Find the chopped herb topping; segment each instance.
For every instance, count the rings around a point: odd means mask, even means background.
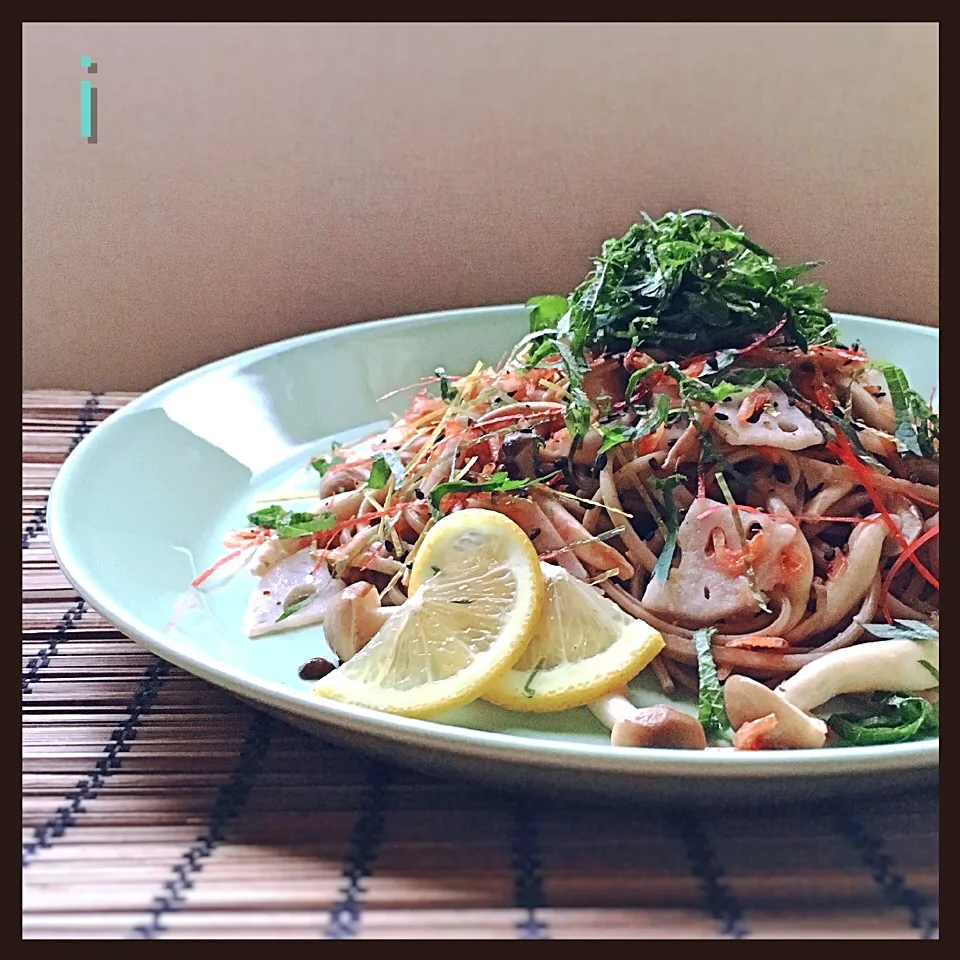
[[[895,619],[893,624],[881,623],[874,623],[864,624],[864,629],[872,635],[885,640],[903,639],[919,641],[939,640],[939,633],[926,623],[918,620],[900,619]]]
[[[429,497],[430,504],[435,512],[439,512],[439,504],[446,495],[453,493],[495,492],[507,492],[523,490],[535,484],[544,482],[551,477],[547,477],[540,479],[511,479],[506,471],[502,471],[493,474],[485,481],[475,482],[460,480],[450,481],[439,484],[431,490]]]
[[[894,435],[899,452],[925,457],[934,457],[938,453],[939,430],[939,416],[933,413],[922,397],[910,387],[903,370],[891,363],[884,361],[873,361],[870,365],[882,373],[887,383],[896,423]]]
[[[564,297],[556,295],[543,295],[530,298],[525,305],[529,312],[529,319],[531,332],[550,329],[555,330],[558,322],[569,310],[568,300]]]
[[[332,456],[329,460],[321,457],[310,460],[311,465],[322,478],[331,467],[345,462],[344,458],[339,456]]]
[[[717,632],[715,627],[696,630],[692,638],[697,656],[699,682],[698,705],[698,718],[707,737],[718,738],[726,735],[730,725],[725,711],[722,686],[719,681],[711,649],[711,639]]]
[[[530,323],[528,367],[557,354],[569,377],[566,423],[574,439],[582,438],[590,427],[589,402],[582,388],[586,351],[615,353],[633,348],[673,348],[690,354],[718,352],[704,372],[715,375],[732,364],[738,350],[756,342],[759,336],[775,335],[806,352],[809,343],[835,343],[836,331],[824,303],[825,289],[819,284],[798,284],[798,278],[820,264],[811,262],[785,267],[746,234],[709,210],[670,212],[655,221],[646,214],[621,237],[605,241],[590,273],[569,298],[552,295],[533,296],[527,303]],[[737,384],[706,386],[699,380],[698,397],[688,383],[688,396],[708,402]]]
[[[670,412],[670,401],[666,395],[661,394],[657,397],[656,404],[645,419],[633,427],[621,426],[608,427],[599,426],[604,441],[598,451],[598,457],[621,444],[628,442],[635,442],[640,440],[657,430],[660,426],[666,423]]]
[[[439,379],[439,384],[441,399],[446,403],[450,403],[456,395],[456,391],[451,387],[448,375],[443,367],[437,367],[434,372]]]
[[[664,478],[654,480],[655,485],[664,496],[664,513],[662,520],[665,527],[665,542],[653,570],[653,576],[657,579],[665,581],[668,577],[676,547],[677,534],[679,527],[679,516],[674,502],[673,491],[676,486],[683,482],[685,478],[680,474],[674,474]]]
[[[939,721],[937,711],[928,701],[920,697],[898,694],[894,694],[880,700],[878,714],[864,718],[851,715],[832,715],[827,722],[843,744],[854,746],[868,746],[906,742],[939,733]]]
[[[399,484],[403,481],[405,471],[402,463],[397,453],[392,450],[384,450],[373,457],[368,483],[370,489],[378,490],[385,487],[391,475],[395,478],[395,482]]]
[[[274,530],[279,538],[297,537],[328,530],[335,526],[337,521],[334,513],[326,512],[316,514],[304,512],[290,512],[278,505],[272,505],[248,515],[248,520],[252,525]]]
[[[528,677],[523,688],[523,694],[528,699],[533,698],[534,692],[531,686],[534,679],[540,671],[545,663],[545,659],[541,658]]]
[[[284,607],[283,613],[279,616],[275,622],[279,623],[303,609],[313,600],[316,594],[315,589],[307,595]]]
[[[273,505],[258,510],[248,515],[247,519],[250,524],[257,527],[263,527],[269,529],[275,529],[289,514],[287,510],[279,505]]]

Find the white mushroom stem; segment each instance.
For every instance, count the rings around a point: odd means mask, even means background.
[[[826,740],[827,728],[824,722],[804,712],[761,683],[750,678],[734,674],[728,678],[724,686],[725,707],[732,727],[737,731],[746,724],[772,715],[776,717],[776,727],[764,736],[764,748],[787,749],[821,748]]]
[[[611,731],[619,721],[633,719],[638,709],[627,697],[624,692],[617,692],[606,696],[595,702],[587,705],[591,712]]]
[[[934,673],[939,670],[939,641],[883,640],[833,651],[801,668],[797,673],[777,687],[776,693],[801,710],[809,711],[838,695],[879,691],[920,691],[936,687],[940,684]],[[932,672],[924,663],[934,667]]]
[[[381,608],[377,590],[369,582],[359,582],[345,588],[328,606],[324,620],[324,633],[326,641],[341,662],[345,662],[361,650],[379,630],[397,608]]]

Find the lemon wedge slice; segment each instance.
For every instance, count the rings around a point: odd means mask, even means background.
[[[493,681],[484,692],[484,699],[512,710],[526,712],[553,712],[586,705],[620,688],[649,664],[665,645],[660,633],[642,621],[631,618],[611,601],[561,568],[543,562],[541,566],[546,585],[546,596],[542,612],[529,644],[510,670]]]
[[[475,700],[490,683],[513,665],[528,643],[541,612],[545,585],[536,551],[527,535],[512,520],[491,511],[468,509],[445,516],[426,534],[411,572],[408,599],[361,651],[313,687],[317,695],[377,710],[412,717],[428,717]]]

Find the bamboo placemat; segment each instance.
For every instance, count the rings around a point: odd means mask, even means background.
[[[96,395],[46,390],[23,395],[23,935],[27,938],[938,938],[938,805],[936,791],[853,803],[748,811],[654,809],[645,804],[593,807],[580,802],[525,800],[463,783],[436,781],[326,745],[245,706],[224,692],[143,652],[80,599],[56,567],[45,532],[45,498],[61,461],[97,425],[132,398],[130,394]]]

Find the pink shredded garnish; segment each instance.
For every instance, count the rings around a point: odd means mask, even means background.
[[[774,337],[780,332],[787,322],[788,316],[785,314],[776,326],[766,334],[762,335],[747,346],[737,351],[738,355],[742,356],[751,352]]]

